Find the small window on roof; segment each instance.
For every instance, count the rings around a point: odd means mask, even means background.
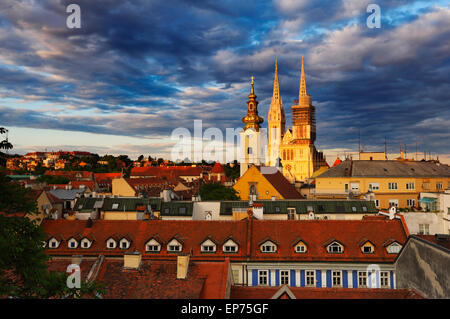
[[[362,206],[362,209],[365,213],[367,211],[367,207],[366,206]]]
[[[352,209],[353,212],[356,212],[357,211],[356,207],[353,206]]]
[[[114,203],[113,205],[112,203],[112,209],[118,209],[119,205],[118,203]]]
[[[275,212],[278,213],[280,212],[280,207],[279,206],[275,206]]]
[[[179,214],[183,214],[182,215],[186,214],[186,207],[179,207]]]
[[[336,242],[334,242],[329,245],[328,245],[327,249],[328,253],[343,253],[343,246]]]

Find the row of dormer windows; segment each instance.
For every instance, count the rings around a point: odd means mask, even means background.
[[[270,240],[266,240],[260,247],[260,251],[263,253],[276,253],[277,249],[277,244]],[[328,253],[333,254],[339,254],[344,253],[344,246],[336,241],[334,241],[328,245],[327,245],[326,249]],[[360,247],[362,253],[366,254],[370,254],[374,253],[374,247],[368,240]],[[396,242],[392,242],[386,249],[388,253],[398,253],[402,246]],[[302,240],[295,245],[294,250],[297,253],[307,253],[307,246]]]
[[[87,249],[91,248],[93,241],[85,237],[79,241],[74,238],[70,238],[67,243],[67,248],[72,249],[80,248]],[[132,242],[126,238],[123,238],[117,241],[113,238],[109,238],[106,242],[106,249],[116,249],[117,247],[121,249],[128,249]],[[277,244],[267,239],[260,247],[260,251],[263,253],[276,253],[278,248]],[[201,253],[215,253],[217,249],[217,245],[209,239],[206,239],[201,245]],[[327,252],[331,254],[339,254],[344,253],[344,246],[336,241],[334,241],[326,247]],[[145,248],[146,252],[160,252],[162,247],[161,243],[154,239],[151,239],[146,243]],[[230,239],[223,244],[222,251],[225,253],[238,253],[238,245]],[[177,239],[172,239],[167,245],[167,252],[182,252],[183,246]],[[363,254],[370,254],[374,253],[374,247],[368,240],[360,247]],[[401,250],[402,246],[396,242],[392,242],[387,248],[388,253],[396,254]],[[307,253],[307,246],[302,240],[295,245],[294,250],[297,253]],[[48,247],[54,249],[58,248],[61,242],[53,237],[48,242]],[[44,242],[44,247],[46,247],[47,242]]]

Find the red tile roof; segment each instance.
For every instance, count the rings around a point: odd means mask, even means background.
[[[83,185],[90,189],[90,190],[94,190],[95,184],[95,182],[93,181],[71,181],[70,184],[75,189],[79,189],[81,185]]]
[[[221,174],[225,174],[225,171],[222,165],[218,162],[216,162],[211,171],[211,173]]]
[[[176,279],[177,267],[176,262],[158,261],[143,261],[139,270],[123,270],[123,261],[111,260],[105,260],[98,274],[96,280],[105,285],[105,294],[102,296],[107,299],[111,298],[118,299],[139,299],[143,298],[150,299],[201,299],[205,298],[214,299],[224,299],[227,287],[227,279],[229,268],[229,262],[198,262],[189,264],[187,276],[185,279]]]
[[[385,244],[387,240],[394,240],[401,244],[406,242],[407,236],[402,221],[398,219],[372,220],[307,220],[303,221],[279,220],[262,220],[248,219],[237,221],[160,220],[140,221],[94,220],[91,228],[86,228],[86,221],[78,220],[73,221],[61,219],[59,220],[43,220],[42,225],[45,232],[50,236],[62,235],[65,239],[78,234],[85,236],[92,234],[96,239],[90,249],[69,249],[65,241],[56,249],[47,249],[47,253],[54,255],[65,255],[80,254],[85,256],[102,254],[114,256],[122,256],[125,250],[119,249],[107,249],[105,241],[111,236],[123,237],[128,234],[133,234],[133,241],[128,251],[137,250],[143,252],[143,259],[174,259],[175,255],[167,252],[166,243],[177,235],[183,242],[183,251],[191,254],[193,260],[224,260],[227,256],[232,260],[242,260],[248,257],[255,261],[309,261],[342,262],[393,262],[397,254],[387,254]],[[156,254],[145,252],[145,243],[151,238],[156,235],[164,241],[161,252]],[[207,254],[201,252],[201,243],[210,236],[214,237],[219,244],[215,253]],[[238,253],[228,254],[222,252],[222,245],[231,235],[240,245]],[[257,245],[269,237],[279,244],[275,253],[262,253]],[[344,245],[344,252],[339,254],[327,253],[325,244],[333,238]],[[358,244],[364,237],[375,245],[375,251],[371,254],[363,254]],[[307,253],[295,253],[292,244],[299,236],[307,246]]]
[[[280,171],[276,170],[269,172],[265,173],[265,171],[259,167],[258,168],[261,173],[274,188],[282,195],[284,199],[303,199],[303,197],[300,193],[296,191],[295,187],[286,179]]]
[[[297,299],[424,299],[417,291],[408,289],[403,289],[357,288],[327,288],[289,287],[289,289]],[[271,299],[282,287],[258,287],[232,286],[230,298],[233,299]]]
[[[146,177],[165,177],[169,179],[175,179],[181,176],[196,176],[200,177],[203,171],[202,167],[180,166],[158,167],[133,167],[131,171],[130,176],[134,176],[139,177],[139,176]]]
[[[93,175],[95,180],[99,183],[100,181],[107,180],[111,180],[116,178],[120,178],[122,175],[122,173],[118,172],[120,173],[94,173]]]

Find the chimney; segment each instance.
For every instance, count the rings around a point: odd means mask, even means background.
[[[93,222],[91,218],[89,217],[86,223],[86,228],[92,228],[93,224]]]
[[[71,264],[73,264],[80,265],[82,261],[82,256],[80,255],[73,255],[71,259]]]
[[[188,255],[178,255],[177,258],[177,279],[186,279],[188,271],[189,262],[190,256]]]
[[[140,252],[139,251],[136,251],[132,252],[126,252],[124,255],[124,262],[123,269],[132,270],[137,270],[140,268],[142,260],[142,256]]]

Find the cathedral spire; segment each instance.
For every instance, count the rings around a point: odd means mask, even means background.
[[[264,120],[258,114],[258,108],[257,110],[258,101],[256,100],[256,96],[254,92],[254,78],[252,75],[251,80],[251,91],[248,97],[249,97],[249,101],[247,102],[248,106],[248,111],[246,116],[242,118],[242,122],[245,123],[244,131],[245,130],[249,128],[253,128],[255,131],[259,131],[260,125]]]
[[[280,92],[279,82],[278,75],[277,60],[276,58],[275,65],[275,71],[274,80],[273,93],[272,102],[271,104],[279,103],[280,105],[282,104]]]
[[[300,101],[302,96],[307,96],[306,85],[305,72],[304,63],[304,59],[302,55],[301,75],[300,84],[299,97],[299,99]]]

